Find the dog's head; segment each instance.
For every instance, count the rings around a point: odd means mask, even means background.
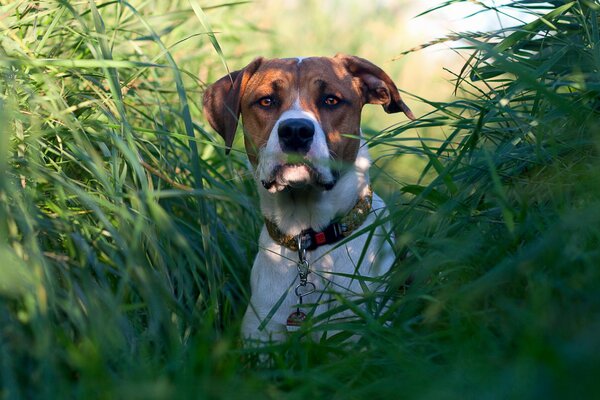
[[[357,155],[359,147],[361,108],[366,104],[381,104],[387,113],[404,112],[410,119],[414,119],[412,112],[403,101],[392,79],[381,69],[365,59],[344,55],[333,57],[318,57],[268,60],[263,58],[257,58],[244,68],[225,76],[206,89],[204,96],[204,111],[210,125],[224,138],[228,151],[232,145],[240,114],[242,115],[246,151],[262,185],[272,193],[288,188],[304,187],[308,185],[326,190],[333,187],[344,165],[352,165]]]

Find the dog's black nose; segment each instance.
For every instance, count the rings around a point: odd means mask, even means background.
[[[315,129],[312,121],[307,119],[299,118],[294,118],[292,119],[286,119],[279,124],[278,131],[278,135],[280,140],[280,144],[283,151],[289,153],[296,153],[305,154],[309,151],[313,138]]]

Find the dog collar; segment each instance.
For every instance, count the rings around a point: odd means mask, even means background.
[[[304,250],[313,250],[320,246],[334,243],[349,235],[360,226],[366,220],[372,205],[372,191],[369,185],[367,194],[359,199],[351,210],[344,216],[331,222],[324,230],[318,232],[310,228],[304,230],[298,235],[289,235],[282,232],[275,223],[265,218],[265,224],[270,237],[277,243],[293,251],[298,251],[300,241]]]

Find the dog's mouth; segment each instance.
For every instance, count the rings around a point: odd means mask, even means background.
[[[261,181],[264,188],[269,192],[274,193],[286,190],[291,190],[304,189],[312,187],[322,190],[331,190],[334,186],[336,182],[336,176],[326,177],[314,166],[308,162],[297,162],[295,163],[287,163],[276,166],[273,171],[270,177]]]

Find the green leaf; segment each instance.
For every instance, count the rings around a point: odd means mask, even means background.
[[[433,188],[420,185],[407,185],[400,188],[401,192],[416,195],[416,196],[423,195],[425,199],[438,206],[444,204],[450,200],[449,196]]]
[[[550,22],[557,18],[576,4],[578,2],[572,1],[561,6],[531,22],[523,26],[493,47],[496,52],[502,52],[517,44],[524,39],[535,34],[544,27],[549,27],[552,29],[557,29]]]
[[[429,159],[431,164],[434,168],[438,174],[443,180],[450,193],[454,195],[458,192],[458,188],[454,182],[448,168],[444,167],[437,157],[436,153],[433,153],[424,141],[421,141],[422,148]]]
[[[202,8],[199,4],[197,0],[190,0],[190,3],[195,14],[203,27],[206,31],[208,35],[210,41],[213,47],[217,53],[224,67],[229,75],[230,71],[228,67],[221,47],[208,20],[208,19]]]

